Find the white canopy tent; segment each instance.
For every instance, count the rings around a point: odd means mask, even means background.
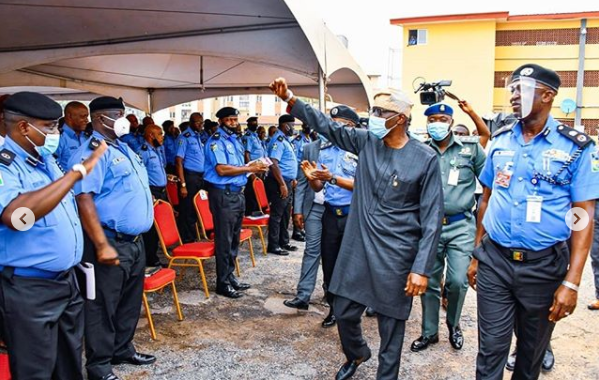
[[[41,86],[44,93],[59,98],[90,99],[96,94],[120,96],[130,105],[148,113],[187,101],[229,95],[270,93],[266,85],[277,76],[286,77],[297,95],[315,98],[324,97],[324,85],[333,101],[365,110],[372,96],[368,78],[338,39],[331,33],[313,11],[317,5],[311,0],[127,0],[22,0],[0,1],[0,11],[3,21],[0,28],[0,93],[8,93],[26,87]]]

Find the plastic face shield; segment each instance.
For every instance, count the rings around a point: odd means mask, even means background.
[[[532,78],[520,76],[519,78],[511,82],[506,85],[506,95],[508,98],[506,104],[510,104],[514,115],[519,119],[523,119],[530,115],[532,111],[537,85],[536,80]]]

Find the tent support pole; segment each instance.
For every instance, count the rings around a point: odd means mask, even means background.
[[[148,88],[147,93],[148,91],[148,115],[151,116],[154,110],[153,109],[153,95],[154,89],[152,88]]]
[[[322,112],[326,112],[326,108],[325,87],[325,78],[326,74],[325,74],[320,66],[319,65],[318,72],[318,83],[319,105],[319,110]]]

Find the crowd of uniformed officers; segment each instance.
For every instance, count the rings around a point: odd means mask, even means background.
[[[177,128],[171,120],[159,126],[148,116],[140,124],[134,114],[126,115],[123,100],[105,96],[94,99],[88,106],[73,101],[64,108],[44,95],[23,91],[2,99],[0,162],[0,333],[8,351],[13,379],[83,379],[83,350],[88,379],[118,380],[111,367],[116,364],[149,365],[157,358],[136,351],[133,339],[140,312],[144,279],[161,266],[158,235],[153,226],[153,203],[167,198],[167,181],[176,182],[180,199],[178,225],[184,243],[198,240],[193,197],[201,190],[207,191],[213,217],[216,264],[216,294],[239,299],[251,285],[239,281],[234,274],[243,218],[264,213],[252,182],[263,181],[269,204],[268,253],[284,256],[298,249],[290,239],[306,243],[295,297],[283,303],[289,307],[307,311],[322,262],[323,286],[329,311],[321,327],[337,326],[346,361],[336,372],[336,380],[349,379],[372,354],[361,332],[361,315],[376,316],[381,339],[377,379],[397,379],[405,331],[414,296],[422,299],[422,334],[411,343],[411,351],[420,352],[439,342],[440,307],[446,308],[447,340],[456,351],[465,345],[460,320],[469,283],[477,291],[479,348],[476,364],[476,379],[502,379],[505,366],[514,372],[513,379],[535,379],[554,364],[550,343],[554,324],[574,311],[583,268],[593,237],[593,225],[570,231],[565,213],[573,206],[586,210],[592,221],[599,192],[599,153],[590,137],[553,119],[549,113],[561,82],[558,73],[535,64],[524,65],[513,71],[507,87],[515,121],[490,134],[486,124],[465,100],[457,104],[471,119],[477,131],[454,125],[454,110],[447,102],[430,105],[425,111],[428,139],[410,132],[412,101],[396,89],[377,93],[367,121],[346,105],[337,105],[326,115],[296,97],[281,77],[269,86],[289,107],[269,132],[251,116],[243,133],[237,108],[220,108],[213,123],[197,112]],[[517,336],[516,350],[510,355],[512,334]],[[295,120],[302,122],[297,134]]]

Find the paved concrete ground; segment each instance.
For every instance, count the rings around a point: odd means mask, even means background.
[[[172,307],[170,291],[153,295],[151,301],[158,337],[154,342],[150,338],[146,319],[142,316],[135,339],[138,351],[155,354],[159,359],[155,365],[144,368],[121,366],[115,367],[115,373],[127,380],[158,379],[179,380],[188,379],[223,380],[227,379],[278,380],[305,379],[333,379],[337,369],[344,361],[338,340],[336,329],[322,329],[319,324],[328,311],[322,300],[323,294],[320,278],[308,312],[297,312],[282,305],[283,299],[293,297],[301,263],[301,250],[287,257],[261,256],[259,242],[255,239],[257,266],[252,269],[246,249],[241,255],[242,279],[254,286],[241,300],[229,300],[212,293],[210,299],[205,299],[197,273],[189,269],[178,284],[185,320],[178,323]],[[421,354],[409,352],[409,344],[420,335],[420,301],[415,300],[411,320],[408,321],[399,379],[473,379],[477,342],[475,293],[470,290],[464,309],[462,324],[466,342],[464,350],[454,351],[447,341],[447,331],[443,324],[440,329],[441,342]],[[552,372],[540,377],[547,380],[567,380],[599,379],[599,313],[586,310],[586,303],[594,296],[589,264],[587,265],[578,308],[572,316],[557,324],[553,339],[557,363]],[[378,335],[375,319],[365,318],[364,331],[374,354],[372,359],[360,367],[354,379],[374,379],[377,367]],[[206,264],[210,290],[214,291],[215,281],[214,260]],[[509,379],[510,372],[506,372],[505,379]]]

